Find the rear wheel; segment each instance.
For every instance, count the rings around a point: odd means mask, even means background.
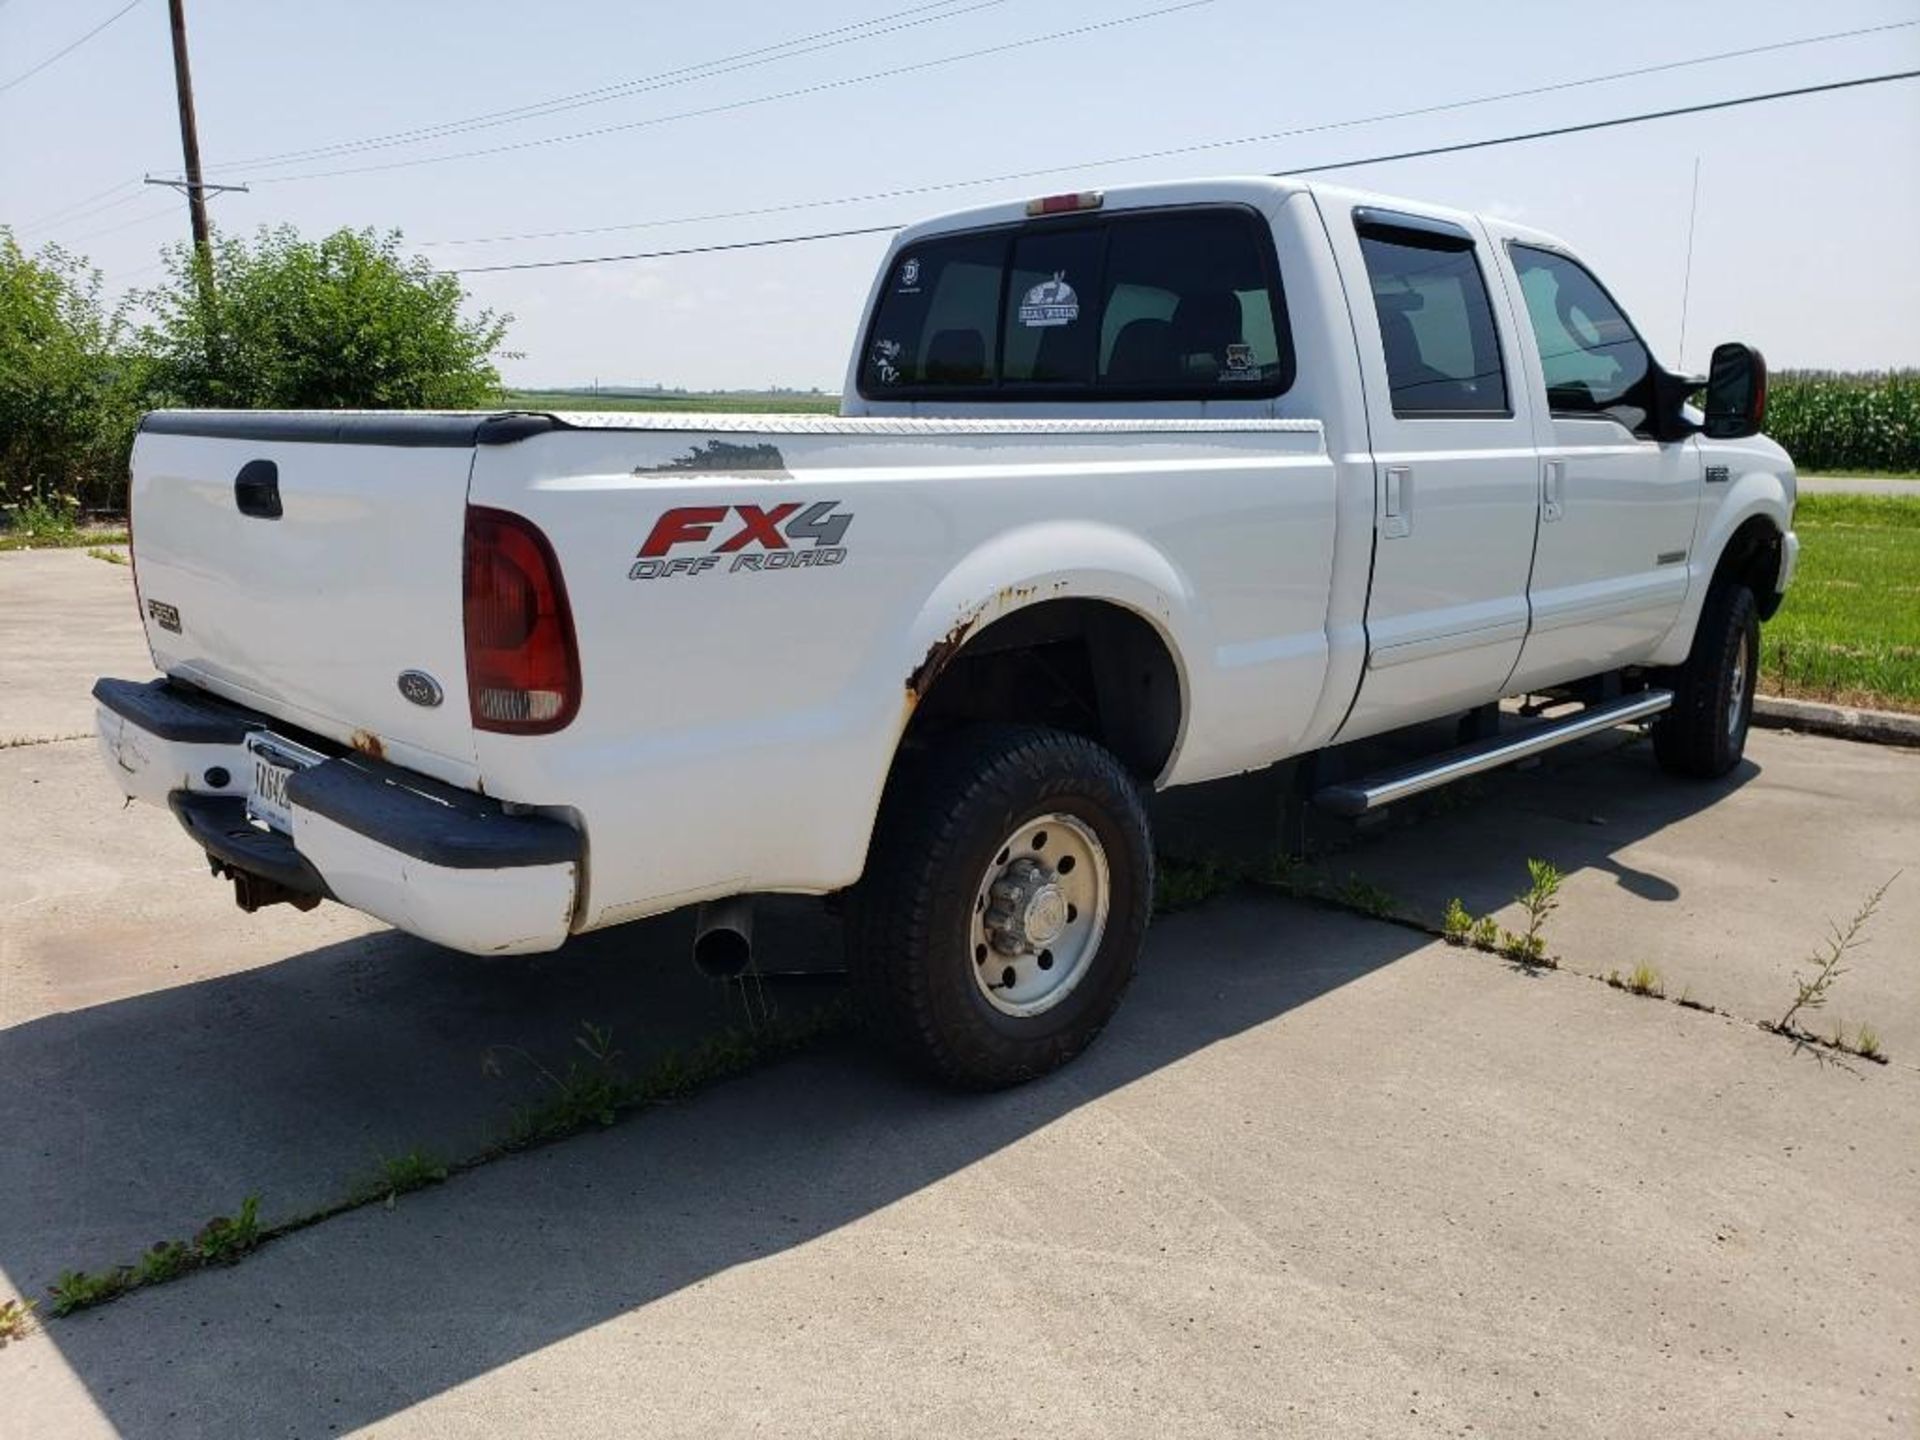
[[[1653,735],[1657,760],[1668,772],[1695,778],[1717,778],[1732,770],[1742,757],[1751,719],[1760,657],[1759,609],[1749,588],[1736,582],[1717,583],[1706,600],[1688,660],[1669,674],[1675,702],[1654,724]]]
[[[1151,908],[1152,864],[1148,822],[1138,786],[1113,754],[1082,736],[1036,727],[992,726],[960,730],[921,755],[906,757],[888,787],[865,876],[850,898],[847,929],[850,969],[874,1028],[897,1052],[948,1083],[982,1089],[1011,1085],[1053,1070],[1086,1048],[1112,1016],[1132,976]]]

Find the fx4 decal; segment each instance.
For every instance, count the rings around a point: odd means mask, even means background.
[[[643,580],[705,574],[724,565],[726,574],[841,565],[848,556],[842,542],[855,516],[831,502],[786,502],[766,507],[751,505],[677,507],[663,513],[654,524],[629,571],[629,580]],[[674,556],[673,550],[687,545],[704,547],[704,554]]]

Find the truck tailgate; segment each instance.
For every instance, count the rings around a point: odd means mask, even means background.
[[[462,786],[477,781],[465,675],[461,572],[464,513],[479,417],[426,415],[375,417],[165,412],[148,416],[134,450],[131,500],[136,581],[155,662],[166,673],[331,739]]]

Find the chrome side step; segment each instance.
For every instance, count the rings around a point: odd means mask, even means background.
[[[1324,787],[1313,794],[1316,805],[1343,816],[1358,816],[1462,778],[1506,765],[1627,722],[1646,718],[1668,709],[1674,700],[1671,690],[1650,690],[1589,707],[1569,717],[1536,723],[1520,730],[1457,748],[1365,778]]]

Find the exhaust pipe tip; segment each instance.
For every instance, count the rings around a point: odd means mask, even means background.
[[[703,904],[698,911],[692,957],[696,968],[710,979],[733,979],[745,973],[752,963],[752,942],[753,914],[751,902],[740,896],[731,899]]]

